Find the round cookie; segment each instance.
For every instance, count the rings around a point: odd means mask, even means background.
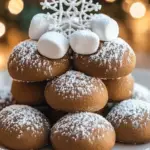
[[[42,113],[31,107],[23,105],[14,105],[4,108],[0,113],[0,143],[6,147],[11,148],[9,149],[20,150],[39,149],[43,147],[47,144],[48,144],[48,139],[50,128],[50,126],[46,118]]]
[[[129,144],[137,144],[146,143],[150,141],[150,104],[146,102],[139,100],[127,100],[122,102],[113,108],[110,112],[107,117],[107,119],[113,126],[115,128],[117,141],[122,143]]]
[[[112,126],[108,121],[98,114],[90,113],[84,112],[86,113],[80,113],[70,114],[65,116],[56,123],[53,127],[51,131],[51,139],[54,149],[59,150],[104,150],[108,150],[112,149],[115,144],[115,132]]]
[[[137,83],[134,84],[133,96],[132,94],[132,99],[138,100],[139,99],[150,103],[150,90],[142,85]]]
[[[74,71],[68,71],[68,72],[49,83],[46,88],[45,92],[45,96],[48,104],[54,109],[63,111],[68,112],[72,112],[85,111],[94,112],[98,111],[103,108],[104,108],[108,100],[108,93],[106,88],[102,81],[99,79],[88,76],[80,72]]]
[[[34,82],[48,80],[60,75],[66,72],[70,67],[70,63],[69,56],[65,55],[62,59],[54,60],[49,59],[39,54],[37,47],[37,41],[27,40],[23,42],[22,42],[15,47],[13,52],[10,56],[8,63],[8,70],[12,78],[23,81],[30,81]]]
[[[103,81],[107,88],[109,97],[109,101],[116,102],[118,102],[131,98],[132,96],[134,84],[134,78],[131,76],[133,75],[129,75],[118,79],[114,79],[104,80]]]
[[[97,53],[90,55],[87,56],[85,55],[74,54],[74,68],[88,75],[105,79],[111,79],[123,77],[131,73],[135,67],[136,61],[136,57],[134,52],[131,48],[125,41],[120,38],[117,38],[117,39],[110,41],[101,43]]]
[[[23,82],[13,81],[11,91],[13,96],[16,101],[17,104],[32,105],[37,105],[41,104],[45,102],[44,92],[47,82],[35,82],[29,83],[31,82],[26,83],[28,82]]]
[[[10,105],[15,104],[15,101],[13,97],[12,96],[11,91],[10,93],[10,88],[6,86],[7,87],[3,87],[3,90],[1,87],[0,92],[0,111],[4,108]]]

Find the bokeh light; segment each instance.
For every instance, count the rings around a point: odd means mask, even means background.
[[[116,1],[117,0],[106,0],[106,2],[112,3]]]
[[[10,46],[14,47],[14,45],[16,45],[20,42],[28,38],[27,33],[21,32],[22,31],[17,28],[13,27],[14,28],[10,28],[8,29],[7,40]]]
[[[137,19],[140,18],[144,17],[146,13],[146,6],[141,2],[136,2],[132,4],[130,8],[130,13],[132,17]]]
[[[11,13],[15,15],[19,14],[23,9],[24,8],[24,4],[23,0],[10,0],[8,4],[8,9],[10,12]]]
[[[3,70],[7,68],[7,64],[8,58],[10,54],[10,51],[7,50],[9,49],[7,44],[0,43],[0,70]]]
[[[6,30],[5,24],[1,22],[0,23],[0,37],[1,37],[5,34]]]
[[[0,54],[0,66],[1,70],[4,69],[6,64],[4,63],[6,63],[5,58],[6,57],[2,54]]]
[[[130,9],[131,4],[131,0],[124,0],[122,4],[122,7],[124,11],[128,13]]]

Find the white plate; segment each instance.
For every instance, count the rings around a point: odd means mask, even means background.
[[[126,145],[120,144],[116,144],[116,146],[112,149],[115,150],[150,150],[150,144],[136,145]]]
[[[149,88],[150,90],[150,70],[142,69],[135,69],[133,73],[133,75],[135,79],[135,81]]]
[[[137,145],[130,145],[116,144],[116,146],[111,150],[150,150],[150,142],[149,144]],[[51,148],[43,148],[45,149],[41,149],[44,150],[51,150]]]
[[[148,71],[149,70],[139,69],[135,69],[134,73],[133,71],[133,76],[135,77],[135,81],[143,85],[144,85],[150,89],[150,70]],[[149,144],[137,145],[130,145],[116,144],[116,146],[112,149],[115,150],[150,150],[150,142]],[[1,72],[0,75],[0,88],[3,88],[5,86],[10,86],[11,84],[11,78],[9,76],[7,71],[3,71],[5,72]],[[44,148],[46,149],[42,149],[45,150],[50,150],[50,148]]]

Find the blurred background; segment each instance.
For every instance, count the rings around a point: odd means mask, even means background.
[[[96,2],[100,2],[103,6],[101,12],[109,15],[119,22],[120,30],[120,36],[128,42],[133,48],[137,55],[137,67],[144,68],[150,68],[150,0],[93,0]],[[14,46],[21,41],[28,38],[28,30],[30,21],[34,15],[42,11],[39,3],[43,0],[0,0],[0,70],[6,69],[7,65],[7,60]]]

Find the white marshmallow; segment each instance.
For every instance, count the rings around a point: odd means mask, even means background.
[[[87,55],[95,53],[98,49],[100,43],[99,38],[95,33],[89,30],[79,30],[75,32],[70,36],[70,44],[74,52],[78,53],[79,54]]]
[[[117,38],[119,34],[119,27],[116,21],[106,15],[102,14],[98,15],[94,17],[93,18],[91,22],[91,27],[93,32],[94,32],[98,35],[100,40],[105,41],[110,41]]]
[[[51,20],[47,20],[45,14],[41,13],[36,15],[32,18],[31,23],[29,29],[29,37],[34,40],[38,40],[42,35],[48,31],[49,23],[53,21]]]
[[[48,32],[42,35],[38,42],[38,50],[40,54],[48,58],[53,59],[59,59],[63,57],[64,57],[67,52],[69,48],[69,41],[63,34],[53,31],[52,32]]]

